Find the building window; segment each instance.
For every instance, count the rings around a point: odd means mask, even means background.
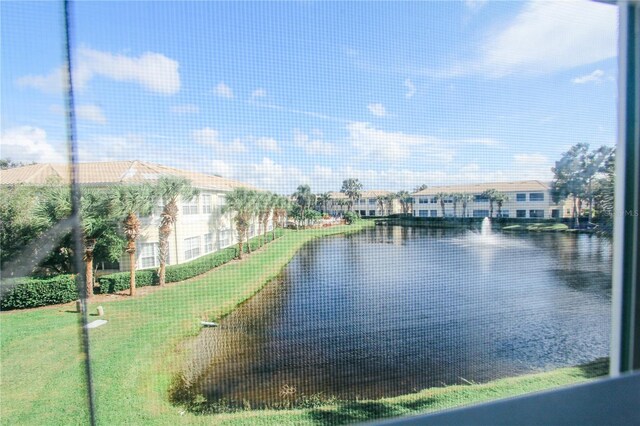
[[[477,203],[488,202],[489,200],[490,199],[486,196],[479,194],[481,195],[474,195],[474,202]]]
[[[184,239],[184,256],[185,260],[193,259],[194,258],[200,256],[200,236],[193,237]]]
[[[182,213],[186,215],[194,214],[198,214],[198,197],[194,197],[193,199],[187,202],[184,202],[182,206]]]
[[[369,216],[375,216],[375,210],[369,210]]]
[[[517,210],[516,213],[516,217],[519,218],[526,218],[526,210]]]
[[[202,203],[202,213],[206,214],[214,212],[213,211],[212,199],[211,195],[207,194],[203,194],[201,197]]]
[[[360,210],[359,213],[361,217],[367,216],[366,215],[366,210]]]
[[[473,212],[473,217],[483,217],[481,218],[488,217],[489,215],[489,210],[483,210],[485,209],[477,210],[474,209]]]
[[[525,202],[526,200],[526,193],[517,193],[516,196],[516,201],[519,202]]]
[[[553,218],[557,218],[555,219],[559,218],[559,210],[557,209],[553,209],[551,212],[551,217]]]
[[[430,203],[435,204],[436,204],[438,200],[435,198],[431,198],[430,201]]]
[[[139,243],[138,246],[138,268],[141,269],[150,268],[159,266],[159,247],[158,243]]]
[[[529,217],[532,218],[544,218],[544,210],[529,210]]]
[[[502,210],[498,215],[497,213],[497,217],[508,218],[509,218],[509,210]]]
[[[437,210],[430,210],[430,213],[431,217],[437,217],[438,215],[438,214]]]
[[[419,204],[426,204],[430,201],[429,200],[428,198],[419,198]]]
[[[212,233],[208,233],[204,235],[204,253],[209,253],[214,251],[213,238]]]
[[[220,242],[220,247],[223,248],[229,246],[233,243],[233,231],[230,229],[226,229],[228,230],[223,230],[219,232]]]
[[[367,201],[369,201],[369,204],[371,204],[375,205],[376,204],[376,200],[375,198],[371,198]]]
[[[529,201],[544,201],[544,193],[540,192],[536,192],[534,193],[530,193],[529,196]]]
[[[419,217],[428,217],[428,210],[419,210]]]

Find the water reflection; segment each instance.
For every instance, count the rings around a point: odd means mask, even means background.
[[[210,400],[248,401],[254,406],[281,403],[284,390],[301,395],[321,395],[349,399],[397,395],[432,386],[486,380],[586,362],[608,355],[611,255],[609,241],[592,236],[556,234],[494,235],[497,244],[483,245],[465,230],[378,227],[358,234],[317,240],[304,247],[286,268],[281,282],[271,285],[223,321],[220,330],[207,331],[211,344],[210,361],[197,383]]]

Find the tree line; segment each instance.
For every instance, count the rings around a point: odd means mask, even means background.
[[[130,294],[135,295],[135,280],[137,241],[141,233],[142,224],[140,218],[151,214],[155,207],[161,207],[158,234],[159,285],[165,285],[165,272],[169,251],[169,239],[173,231],[178,215],[178,201],[188,202],[199,194],[188,179],[171,176],[162,176],[153,184],[138,184],[97,187],[84,186],[81,191],[80,212],[87,293],[90,297],[93,292],[93,276],[97,262],[117,262],[125,252],[129,255],[130,269]],[[16,276],[33,275],[52,275],[72,272],[74,251],[71,235],[71,198],[69,187],[54,181],[44,185],[16,185],[0,187],[0,196],[4,200],[0,205],[0,259],[4,275],[11,273]],[[230,214],[238,236],[238,258],[242,256],[244,243],[249,239],[248,227],[257,220],[263,243],[270,217],[275,225],[284,226],[283,220],[289,207],[289,200],[283,196],[241,188],[237,188],[225,195],[226,202],[222,212]]]

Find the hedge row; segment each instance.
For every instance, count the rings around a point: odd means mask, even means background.
[[[4,283],[4,288],[0,297],[0,309],[6,310],[30,308],[69,302],[79,298],[76,285],[75,275],[60,275],[49,278],[30,278],[20,279],[11,283]]]
[[[165,279],[167,283],[182,281],[207,272],[237,257],[237,245],[235,245],[184,264],[167,266],[165,273]],[[113,293],[124,290],[129,288],[130,272],[120,272],[103,276],[98,279],[100,293]],[[141,287],[158,284],[158,275],[157,270],[141,270],[136,272],[136,287]],[[259,249],[262,240],[258,236],[250,240],[251,250]],[[276,229],[276,239],[283,235],[282,229]],[[267,235],[266,242],[273,241],[273,236],[270,231]],[[247,252],[246,243],[242,252]]]

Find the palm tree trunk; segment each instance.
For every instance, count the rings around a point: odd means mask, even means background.
[[[574,209],[573,207],[574,221],[574,227],[577,228],[579,227],[579,216],[577,208],[577,198],[574,194],[573,199],[573,203]]]
[[[135,278],[136,268],[136,261],[135,244],[133,250],[126,250],[129,252],[130,264],[130,296],[134,296],[136,291],[136,282]]]
[[[159,236],[159,270],[158,268],[159,283],[160,287],[165,285],[166,262],[169,246],[169,242],[168,240],[169,236],[169,232],[161,226]]]
[[[88,298],[93,296],[93,283],[94,277],[93,270],[94,248],[95,248],[96,240],[94,239],[86,239],[85,242],[85,255],[84,253],[85,266],[86,294]]]

